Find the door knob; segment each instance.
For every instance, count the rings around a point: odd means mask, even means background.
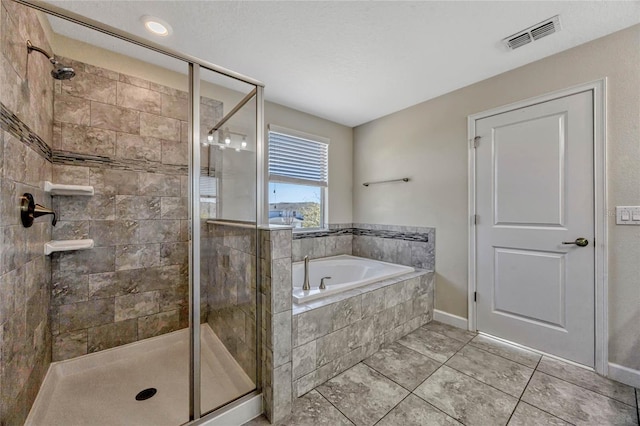
[[[585,238],[579,237],[581,238],[577,238],[575,241],[571,242],[562,242],[562,244],[571,245],[575,244],[576,245],[580,247],[584,247],[588,245],[589,241]]]

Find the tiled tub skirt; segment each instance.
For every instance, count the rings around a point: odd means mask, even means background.
[[[434,271],[417,270],[402,276],[381,281],[350,291],[302,305],[293,305],[292,342],[292,364],[293,396],[298,397],[304,394],[373,354],[384,344],[393,342],[432,320],[434,295]]]

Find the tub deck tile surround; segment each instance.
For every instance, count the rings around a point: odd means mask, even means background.
[[[319,299],[300,304],[293,304],[293,314],[296,315],[308,311],[339,302],[347,299],[361,295],[363,299],[363,313],[368,314],[379,311],[379,305],[381,301],[384,306],[384,291],[375,292],[378,290],[397,283],[421,276],[426,273],[428,274],[432,271],[421,270],[417,270],[401,276],[388,279],[369,284],[363,287],[354,289]]]
[[[420,330],[438,334],[441,340],[462,347],[443,362],[423,355],[397,343],[383,346],[378,352],[293,402],[294,409],[290,416],[277,424],[303,426],[336,424],[381,425],[421,426],[426,425],[507,425],[512,426],[555,425],[638,425],[638,391],[630,387],[607,379],[587,370],[525,350],[482,335],[482,349],[477,346],[477,337],[469,341],[467,333],[444,324],[432,322],[413,332],[421,336]],[[526,387],[515,394],[507,393],[520,373],[524,373]],[[465,363],[459,363],[458,355],[467,351],[484,353],[481,357],[469,357]],[[259,418],[247,424],[253,426],[268,424],[265,418]],[[408,397],[404,398],[393,397],[403,387]],[[301,407],[308,407],[312,400],[314,409],[302,412]],[[422,368],[415,368],[422,363],[427,358],[430,364]],[[381,393],[385,395],[384,401],[379,400]],[[462,341],[454,337],[464,336]]]
[[[292,249],[293,261],[301,261],[306,255],[312,259],[347,254],[430,270],[435,270],[435,228],[406,226],[366,224],[331,224],[328,229],[308,232],[294,232]]]
[[[286,418],[291,413],[292,407],[292,311],[291,296],[292,292],[291,263],[291,229],[280,227],[265,227],[259,229],[260,249],[260,261],[262,313],[261,331],[262,337],[262,374],[263,396],[265,415],[274,423]]]
[[[403,276],[383,281],[348,292],[315,301],[303,306],[294,305],[292,331],[293,394],[296,398],[361,361],[377,351],[384,343],[391,343],[432,320],[434,276],[434,272],[418,270]]]

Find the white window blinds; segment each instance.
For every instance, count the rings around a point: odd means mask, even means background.
[[[217,193],[217,181],[215,177],[210,176],[206,176],[200,175],[200,197],[216,197]]]
[[[268,136],[269,142],[268,157],[269,180],[290,183],[324,187],[328,186],[328,140],[322,138],[272,126],[270,126]]]

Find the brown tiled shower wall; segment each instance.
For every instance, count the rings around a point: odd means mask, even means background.
[[[188,131],[187,124],[188,96],[185,92],[62,57],[61,62],[72,65],[78,74],[73,80],[55,81],[53,135],[53,182],[67,184],[93,185],[95,196],[54,196],[53,204],[61,220],[53,230],[53,240],[93,238],[96,247],[91,250],[53,254],[52,259],[52,306],[53,360],[58,361],[155,336],[188,326]],[[204,97],[201,101],[201,127],[210,129],[222,116],[222,103]]]
[[[19,196],[25,192],[32,193],[38,203],[49,206],[52,200],[39,189],[42,180],[50,180],[52,171],[48,156],[50,152],[53,103],[53,81],[50,76],[51,65],[43,55],[27,55],[26,40],[30,39],[41,48],[50,49],[50,45],[34,11],[11,1],[2,0],[0,10],[0,100],[1,104],[0,161],[0,423],[8,425],[23,424],[49,365],[51,357],[51,336],[48,315],[49,305],[50,261],[43,253],[43,243],[51,239],[51,221],[47,218],[39,219],[30,229],[21,226],[18,202]]]
[[[207,315],[206,320],[214,332],[252,381],[256,382],[256,305],[257,301],[256,278],[256,242],[257,230],[224,225],[208,224],[203,229],[201,249],[201,284],[202,300],[207,304],[201,308]]]

